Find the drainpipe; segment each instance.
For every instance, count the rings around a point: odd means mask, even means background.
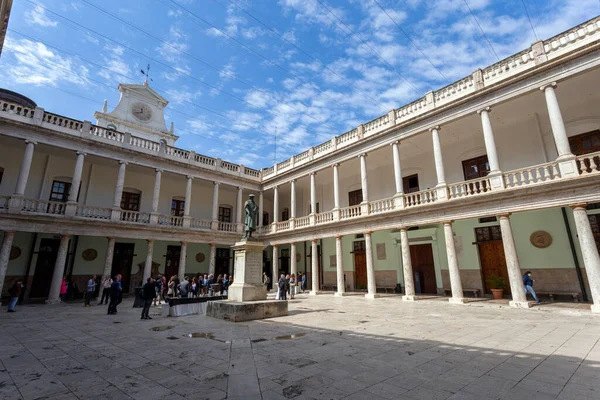
[[[584,283],[580,265],[578,259],[573,239],[571,230],[566,211],[565,207],[562,207],[561,209],[568,237],[570,247],[575,267],[582,294],[583,301],[587,302],[588,298]]]

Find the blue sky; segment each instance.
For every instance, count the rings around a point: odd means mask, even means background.
[[[107,98],[111,110],[118,101],[117,83],[142,83],[144,78],[139,71],[151,63],[151,86],[170,101],[166,111],[167,125],[174,120],[179,147],[256,168],[266,167],[344,132],[400,106],[529,46],[536,38],[545,39],[600,14],[599,0],[346,0],[16,0],[13,5],[7,38],[0,62],[0,87],[24,93],[45,109],[65,116],[93,121],[93,114]]]

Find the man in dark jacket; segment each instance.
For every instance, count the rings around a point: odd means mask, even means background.
[[[144,306],[142,310],[141,319],[153,319],[149,315],[149,310],[153,302],[156,297],[156,286],[154,282],[153,278],[149,277],[147,281],[142,288],[141,294],[144,301]]]
[[[531,271],[527,271],[523,276],[523,283],[525,291],[525,294],[530,293],[537,303],[541,303],[541,302],[536,295],[535,291],[534,291],[532,286],[534,281],[531,277]]]
[[[15,306],[17,305],[19,298],[21,294],[22,282],[21,280],[17,280],[8,291],[10,295],[10,300],[7,312],[15,312]]]
[[[281,276],[278,282],[279,301],[280,300],[287,300],[287,293],[289,286],[289,282],[286,278],[284,274],[281,274]]]
[[[121,300],[121,275],[117,275],[113,281],[110,290],[110,301],[107,314],[110,315],[117,313],[117,306]]]

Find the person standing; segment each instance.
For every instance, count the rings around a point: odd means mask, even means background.
[[[96,286],[96,275],[95,275],[90,279],[88,280],[86,294],[85,292],[85,297],[84,306],[87,307],[91,306],[91,300],[94,294]]]
[[[60,296],[59,296],[62,303],[66,302],[67,298],[68,285],[67,283],[66,276],[63,276],[61,283]]]
[[[527,271],[523,276],[523,282],[524,286],[525,294],[530,293],[537,303],[541,303],[541,302],[537,297],[535,292],[533,289],[533,282],[535,282],[536,281],[531,278],[531,271]]]
[[[162,294],[163,283],[161,275],[159,274],[154,282],[155,286],[156,295],[153,301],[153,305],[159,305],[161,304]]]
[[[8,292],[10,296],[10,301],[8,307],[7,312],[15,312],[15,306],[17,305],[19,298],[21,294],[22,285],[22,281],[18,279],[11,287],[8,291]]]
[[[306,291],[307,287],[307,275],[305,272],[302,276],[301,287],[302,292],[304,293]]]
[[[175,277],[173,274],[170,279],[168,285],[168,290],[167,295],[170,299],[171,298],[175,297],[175,289],[176,291],[175,282]]]
[[[120,302],[119,300],[121,296],[121,275],[116,275],[111,286],[110,297],[110,301],[107,314],[110,315],[117,314],[117,306]]]
[[[179,294],[181,298],[186,298],[188,297],[189,289],[189,280],[188,276],[185,276],[183,282],[180,283],[179,288]]]
[[[263,283],[264,285],[267,289],[268,291],[269,282],[270,284],[270,279],[266,272],[263,272]]]
[[[287,300],[287,289],[289,284],[284,274],[281,274],[280,278],[278,282],[278,299],[281,300]]]
[[[295,274],[291,274],[289,281],[289,289],[290,299],[294,299],[296,288],[296,278]]]
[[[112,278],[109,276],[105,276],[101,284],[102,290],[102,294],[101,301],[97,305],[108,304],[110,297],[110,289],[113,282]]]
[[[149,315],[149,310],[153,302],[156,297],[156,287],[153,279],[150,276],[142,288],[142,296],[144,300],[144,305],[142,310],[141,319],[153,319]]]

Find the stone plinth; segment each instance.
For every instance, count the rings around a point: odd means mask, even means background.
[[[226,301],[213,301],[208,303],[206,311],[206,316],[227,320],[233,322],[238,322],[277,317],[288,315],[288,303],[284,300],[272,300],[241,302],[228,300]]]
[[[235,251],[234,268],[234,283],[228,288],[228,300],[240,302],[247,301],[258,301],[267,299],[267,291],[265,286],[262,282],[262,254],[264,246],[261,242],[251,241],[242,241],[237,243],[231,248]]]

